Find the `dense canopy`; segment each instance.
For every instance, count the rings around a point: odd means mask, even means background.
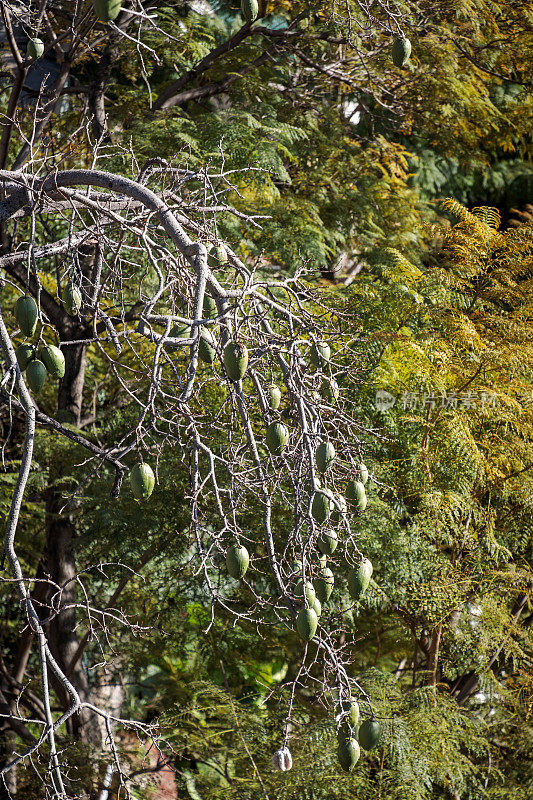
[[[3,63],[0,129],[0,424],[2,434],[0,492],[5,538],[0,584],[0,795],[15,798],[201,800],[227,799],[524,800],[533,794],[533,165],[533,6],[517,0],[330,0],[321,3],[254,0],[0,0]]]

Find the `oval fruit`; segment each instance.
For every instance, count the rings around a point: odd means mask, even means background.
[[[76,316],[81,308],[82,302],[82,296],[78,287],[71,284],[67,284],[63,291],[62,298],[65,309],[70,316]]]
[[[155,485],[155,477],[153,471],[149,465],[144,463],[137,463],[132,469],[130,473],[130,481],[133,494],[136,500],[147,500],[151,495]]]
[[[61,350],[57,347],[53,345],[44,345],[39,352],[39,357],[44,364],[48,372],[55,378],[62,378],[65,373],[65,359]]]
[[[381,726],[377,720],[365,720],[361,725],[359,729],[359,740],[360,746],[366,750],[370,750],[374,748],[379,744],[381,732]]]
[[[373,566],[371,562],[368,558],[364,558],[361,563],[350,571],[348,578],[348,588],[350,596],[354,600],[360,599],[364,594],[368,588],[373,571]]]
[[[334,586],[334,575],[329,567],[323,567],[320,577],[316,578],[314,582],[314,586],[317,598],[323,603],[327,602],[332,593]]]
[[[198,353],[199,359],[208,364],[212,364],[216,355],[215,342],[209,330],[206,329],[201,332]]]
[[[270,452],[275,455],[281,455],[287,444],[289,439],[289,434],[288,430],[284,424],[279,422],[273,422],[268,425],[265,438],[266,444]]]
[[[316,632],[318,624],[318,618],[313,608],[302,608],[299,612],[297,618],[297,630],[302,639],[309,641],[313,638]]]
[[[335,447],[329,442],[323,442],[316,448],[315,457],[316,465],[319,472],[324,473],[331,467],[335,459]]]
[[[43,387],[47,376],[47,371],[45,366],[40,360],[34,359],[28,365],[26,371],[26,379],[29,387],[33,393],[38,394]]]
[[[322,380],[319,391],[322,398],[326,400],[337,400],[339,396],[339,388],[337,382],[333,379],[324,377]]]
[[[344,771],[349,772],[355,767],[360,756],[360,748],[356,739],[352,738],[340,740],[337,750],[337,754],[340,765]]]
[[[411,52],[411,43],[409,39],[405,38],[397,38],[393,43],[391,52],[393,64],[397,67],[402,68],[405,66],[409,59]]]
[[[223,245],[213,245],[210,249],[208,255],[208,262],[209,266],[214,267],[218,267],[228,263],[228,255],[226,249]]]
[[[191,328],[190,326],[174,325],[171,329],[168,335],[170,339],[190,339],[192,335]],[[176,351],[180,348],[169,343],[165,343],[166,349],[170,351]]]
[[[267,387],[268,390],[270,406],[272,410],[276,410],[279,408],[281,401],[281,392],[279,388],[276,384],[271,384]]]
[[[223,359],[227,374],[230,380],[237,381],[243,378],[247,370],[249,357],[247,348],[244,344],[237,342],[229,342],[224,348],[223,355]]]
[[[334,496],[338,504],[338,508],[332,501],[332,506],[331,517],[332,521],[336,522],[340,522],[342,518],[342,515],[346,514],[348,510],[346,501],[343,495],[338,494]]]
[[[249,554],[245,546],[233,544],[229,548],[226,557],[226,564],[229,575],[237,580],[243,578],[247,571],[249,564]]]
[[[356,481],[352,480],[347,483],[346,497],[348,500],[357,502],[361,500],[366,494],[365,487],[362,481]]]
[[[344,714],[344,720],[350,723],[353,728],[359,723],[360,712],[358,703],[354,700],[346,700],[341,702],[341,709]]]
[[[322,554],[329,556],[333,554],[337,547],[338,541],[337,531],[331,529],[321,532],[317,542],[318,548]]]
[[[322,524],[329,518],[330,510],[330,498],[323,491],[316,491],[313,497],[311,511],[313,517],[317,523]]]
[[[121,8],[121,0],[92,0],[93,9],[97,18],[103,22],[113,21],[119,15]]]
[[[216,301],[209,295],[205,293],[203,303],[203,313],[205,318],[211,318],[217,316],[217,308]]]
[[[241,12],[243,17],[247,22],[251,22],[257,18],[258,14],[258,4],[257,0],[241,0]]]
[[[358,466],[359,478],[360,482],[365,486],[366,486],[369,477],[369,473],[368,469],[365,464],[361,462]]]
[[[29,337],[33,336],[37,327],[38,311],[37,304],[33,298],[29,296],[25,296],[19,298],[16,302],[14,310],[14,315],[22,334]]]
[[[29,39],[27,46],[27,56],[33,59],[37,59],[40,58],[44,51],[44,44],[41,39],[37,38]]]
[[[329,362],[331,355],[331,350],[328,344],[324,342],[316,342],[311,347],[309,357],[310,362],[316,367],[320,367]]]
[[[25,344],[22,344],[16,348],[15,353],[20,370],[25,371],[28,365],[35,355],[35,350],[33,346]]]
[[[312,607],[316,598],[315,589],[310,581],[305,581],[305,587],[301,579],[296,585],[294,594],[298,598],[303,600],[304,593],[308,604]]]

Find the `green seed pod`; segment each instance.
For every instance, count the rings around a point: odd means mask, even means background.
[[[310,581],[306,581],[304,586],[303,581],[299,580],[295,588],[294,595],[303,601],[304,593],[308,604],[312,607],[316,598],[315,590],[312,583]]]
[[[44,51],[44,44],[41,39],[37,38],[29,39],[27,46],[27,56],[34,60],[40,58]]]
[[[82,304],[82,296],[78,287],[71,284],[67,284],[62,293],[62,299],[65,309],[70,316],[77,316]]]
[[[361,483],[366,486],[369,477],[369,473],[368,469],[365,464],[361,462],[358,466],[359,478]]]
[[[247,370],[249,357],[247,349],[244,344],[236,342],[229,342],[225,347],[223,353],[223,359],[227,374],[230,380],[237,381],[243,378]]]
[[[341,521],[342,515],[347,513],[348,509],[345,497],[342,495],[338,494],[334,496],[338,503],[339,508],[332,502],[332,508],[331,517],[332,521],[337,523]]]
[[[309,355],[309,359],[312,365],[318,368],[324,366],[329,362],[331,355],[331,350],[328,344],[324,342],[318,342],[312,344]]]
[[[360,716],[360,712],[358,703],[354,700],[346,700],[341,702],[341,708],[342,712],[346,715],[344,718],[347,723],[348,721],[353,728],[358,724]]]
[[[316,491],[313,497],[311,511],[313,517],[317,523],[322,524],[329,518],[330,510],[330,499],[327,494],[321,491]]]
[[[205,318],[211,318],[217,316],[217,307],[216,302],[211,296],[206,293],[204,296],[203,307],[203,313]]]
[[[97,19],[103,22],[108,22],[116,19],[121,10],[121,4],[122,0],[92,0],[93,9]]]
[[[155,485],[155,477],[150,465],[143,463],[137,463],[132,469],[130,473],[130,481],[133,494],[136,500],[147,500],[151,495]]]
[[[381,735],[381,726],[377,720],[365,720],[361,725],[359,729],[359,738],[360,746],[366,750],[374,749],[379,744]]]
[[[321,553],[327,556],[331,556],[337,548],[338,540],[337,532],[333,529],[322,531],[317,541],[317,546]]]
[[[318,598],[322,604],[328,601],[332,593],[334,586],[334,576],[330,568],[324,567],[321,572],[320,576],[313,581],[317,599]]]
[[[281,392],[278,386],[274,383],[267,386],[269,396],[270,406],[272,410],[276,410],[279,408],[281,401]]]
[[[368,500],[367,499],[366,493],[365,496],[361,498],[358,502],[356,507],[359,512],[363,512],[366,509]]]
[[[356,506],[357,510],[361,512],[365,510],[367,502],[365,487],[362,481],[353,481],[348,481],[346,493],[346,497],[350,502]]]
[[[322,380],[319,391],[322,398],[327,401],[337,400],[339,397],[339,388],[337,383],[334,379],[325,377]]]
[[[200,338],[198,353],[199,359],[205,363],[212,364],[215,358],[216,354],[215,342],[209,330],[203,329]]]
[[[228,263],[228,255],[226,249],[223,245],[213,245],[210,249],[208,255],[208,263],[211,268],[214,268],[222,266]]]
[[[35,356],[35,349],[32,345],[22,344],[16,348],[15,353],[19,367],[22,372],[27,368],[28,364],[32,361]]]
[[[258,4],[257,0],[241,0],[241,13],[246,22],[252,22],[257,18],[258,14]]]
[[[408,62],[411,52],[411,44],[409,39],[405,38],[397,38],[393,43],[391,52],[393,63],[396,67],[403,68]]]
[[[316,367],[323,367],[330,361],[331,355],[331,347],[325,342],[318,342],[313,344],[310,350],[309,357],[311,364]]]
[[[188,339],[192,338],[192,332],[190,326],[184,326],[179,324],[173,326],[168,334],[169,338],[174,339]],[[165,347],[169,352],[173,352],[177,350],[181,350],[182,348],[169,343],[165,343]]]
[[[353,568],[350,572],[348,578],[348,589],[350,595],[353,600],[359,600],[364,594],[367,591],[373,571],[373,566],[371,562],[368,558],[364,558],[359,565]]]
[[[226,561],[227,570],[231,577],[238,579],[243,578],[247,571],[249,564],[249,553],[245,547],[235,543],[230,546],[227,552]]]
[[[28,365],[26,371],[26,378],[28,386],[34,394],[38,394],[43,387],[47,376],[47,371],[45,365],[39,360],[33,359]]]
[[[29,296],[25,296],[19,298],[16,302],[14,310],[14,315],[18,325],[23,335],[30,337],[34,335],[37,326],[38,314],[38,309],[34,299]]]
[[[350,480],[347,485],[346,498],[351,501],[358,501],[364,497],[366,493],[364,484],[360,481]]]
[[[271,423],[270,423],[266,430],[265,440],[269,451],[275,455],[281,455],[287,444],[289,439],[289,434],[288,430],[284,424],[276,421]]]
[[[313,608],[302,608],[299,612],[297,618],[297,630],[302,639],[309,641],[313,638],[316,632],[318,624],[318,618]]]
[[[359,744],[356,739],[352,738],[347,739],[342,739],[339,743],[337,750],[337,754],[340,765],[345,772],[349,772],[354,768],[358,761],[360,756],[360,749]]]
[[[65,359],[61,350],[57,347],[53,345],[44,345],[39,352],[39,357],[52,377],[57,378],[62,378],[65,373]]]
[[[316,465],[319,472],[324,473],[331,467],[335,459],[335,447],[329,442],[322,442],[317,448],[315,454]]]

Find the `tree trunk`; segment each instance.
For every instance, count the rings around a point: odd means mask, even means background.
[[[48,489],[45,494],[46,508],[46,546],[44,558],[45,570],[51,581],[48,594],[48,602],[56,613],[48,627],[50,647],[62,670],[67,670],[79,644],[79,635],[76,629],[77,617],[75,608],[66,608],[77,602],[76,566],[74,512],[71,504],[64,510],[66,499],[62,479],[69,476],[63,463],[51,465]],[[79,425],[81,415],[86,361],[86,345],[74,345],[63,348],[65,359],[65,375],[60,384],[58,395],[58,416]],[[105,732],[97,717],[83,712],[72,716],[69,720],[69,733],[79,740],[103,748]],[[70,679],[83,701],[90,699],[91,689],[82,662],[77,662],[71,674]],[[56,682],[55,688],[63,708],[68,708],[71,701],[63,686]],[[86,333],[73,325],[63,340],[83,338]]]

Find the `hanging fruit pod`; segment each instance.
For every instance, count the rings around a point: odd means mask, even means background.
[[[65,373],[65,359],[61,350],[54,345],[45,345],[39,349],[39,357],[52,377],[57,378],[62,378]]]
[[[137,463],[132,469],[130,473],[130,481],[133,494],[136,500],[147,500],[151,495],[155,486],[155,477],[153,471],[149,465],[144,463]]]
[[[32,345],[22,344],[16,348],[15,353],[18,365],[21,371],[24,372],[29,364],[35,356],[35,349]]]
[[[337,750],[337,754],[340,765],[345,772],[349,772],[354,768],[358,761],[360,756],[360,749],[359,744],[356,739],[352,738],[340,740]]]
[[[224,348],[223,355],[223,359],[227,374],[231,381],[236,381],[241,380],[244,376],[247,370],[249,357],[247,348],[244,344],[237,342],[229,342]]]
[[[361,746],[366,750],[371,750],[378,746],[381,738],[381,727],[379,721],[370,719],[364,721],[359,728],[359,741]]]
[[[45,366],[40,360],[34,359],[28,365],[26,371],[26,378],[28,386],[34,394],[38,394],[43,387],[47,376],[47,371]]]
[[[44,44],[41,39],[37,38],[29,39],[27,46],[27,56],[34,60],[40,58],[44,51]]]
[[[226,557],[226,565],[229,575],[235,579],[242,579],[248,570],[249,562],[249,554],[247,548],[234,542],[228,549]]]
[[[318,598],[322,604],[328,601],[333,591],[334,585],[334,577],[333,573],[329,567],[324,566],[319,577],[315,578],[314,585],[317,599]]]
[[[314,608],[302,608],[299,612],[297,618],[297,630],[302,639],[309,641],[313,638],[316,632],[318,624],[318,618]]]
[[[336,455],[334,446],[329,442],[322,442],[317,448],[315,454],[315,460],[317,468],[321,473],[325,473],[330,468],[334,461]]]
[[[38,318],[38,309],[35,300],[29,296],[23,296],[16,301],[14,309],[14,315],[18,325],[23,335],[29,337],[33,336],[36,329]]]
[[[409,39],[402,37],[400,38],[396,38],[393,43],[391,52],[393,63],[396,67],[403,68],[407,63],[411,54],[411,43]]]
[[[92,0],[93,9],[96,17],[101,21],[106,23],[116,19],[121,10],[121,4],[122,0]]]
[[[77,316],[81,308],[82,302],[82,296],[78,287],[69,283],[64,289],[62,295],[62,299],[65,309],[70,316]]]
[[[348,578],[348,588],[350,596],[353,600],[358,600],[364,595],[368,588],[373,572],[373,566],[371,562],[368,558],[364,558],[359,565],[353,568],[350,572]]]
[[[269,451],[274,455],[281,455],[287,444],[289,439],[289,432],[285,425],[282,423],[276,421],[271,423],[270,423],[266,430],[265,440]]]
[[[278,410],[281,402],[281,392],[279,388],[276,384],[272,383],[267,387],[269,398],[270,406],[272,410]]]

